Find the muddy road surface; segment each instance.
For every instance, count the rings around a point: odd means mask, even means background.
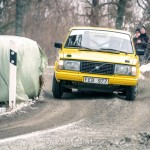
[[[150,149],[150,134],[149,136],[150,128],[150,86],[149,73],[144,74],[145,79],[140,80],[139,85],[139,93],[135,101],[132,102],[124,100],[124,98],[121,98],[115,94],[93,93],[88,92],[84,93],[81,93],[77,91],[73,91],[73,93],[64,94],[62,99],[58,100],[53,98],[52,94],[51,89],[53,70],[52,68],[48,68],[44,73],[45,83],[44,88],[39,100],[34,104],[21,110],[9,115],[0,116],[0,148],[7,149],[42,149],[99,149],[99,143],[103,143],[106,149],[110,146],[113,149],[119,149],[121,144],[122,149],[128,147],[129,149],[134,145],[133,141],[138,145],[143,137],[147,138],[147,147],[144,145],[146,149]],[[21,144],[15,144],[18,139]],[[126,145],[124,144],[129,143]]]

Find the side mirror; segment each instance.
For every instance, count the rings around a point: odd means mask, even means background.
[[[54,47],[57,48],[62,48],[62,43],[54,43]]]
[[[136,54],[139,55],[144,55],[145,50],[143,49],[136,49]]]

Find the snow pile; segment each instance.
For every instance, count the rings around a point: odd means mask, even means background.
[[[0,107],[0,114],[6,112],[6,107]]]
[[[37,99],[34,100],[30,99],[28,101],[22,102],[18,104],[17,103],[15,108],[11,110],[5,107],[1,107],[0,109],[2,109],[2,111],[0,111],[0,116],[5,115],[10,115],[16,112],[21,110],[22,109],[26,107],[29,107],[35,103]]]
[[[54,69],[54,66],[47,66],[47,68]]]
[[[144,65],[143,64],[140,68],[141,73],[149,72],[150,70],[150,62],[149,64]]]
[[[141,72],[139,79],[146,80],[144,79],[148,78],[149,75],[148,75],[150,72],[150,63],[148,64],[142,65],[140,68],[140,74]]]

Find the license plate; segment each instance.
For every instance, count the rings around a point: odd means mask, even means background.
[[[104,85],[108,84],[108,79],[106,78],[100,78],[88,77],[84,77],[84,81],[85,83],[89,83],[102,84],[106,84]]]

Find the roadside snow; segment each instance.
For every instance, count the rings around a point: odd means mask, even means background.
[[[47,68],[54,68],[54,66],[47,66]]]
[[[145,74],[146,72],[150,72],[150,62],[149,64],[143,65],[140,67],[140,74],[141,72],[139,79],[144,80],[146,79]]]
[[[144,65],[143,64],[140,68],[141,73],[144,73],[150,71],[150,62],[149,64]]]
[[[22,102],[20,104],[16,104],[16,107],[14,109],[10,110],[9,109],[5,107],[1,107],[2,110],[5,109],[5,111],[1,111],[0,114],[0,116],[5,115],[9,115],[14,113],[26,107],[30,106],[36,102],[36,100],[29,99],[28,101]]]

